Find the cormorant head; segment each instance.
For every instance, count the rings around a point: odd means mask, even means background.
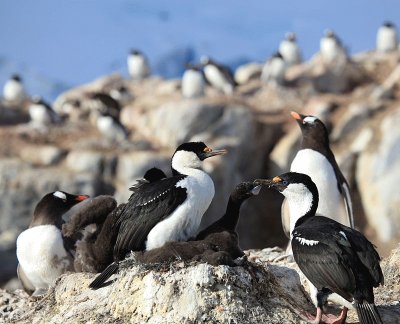
[[[189,142],[180,145],[176,150],[172,158],[172,169],[178,171],[182,168],[200,168],[202,161],[210,157],[225,154],[228,152],[224,149],[220,150],[213,150],[202,142]]]
[[[238,184],[232,192],[230,197],[236,201],[243,201],[251,197],[259,194],[262,185],[258,183],[252,182],[243,182],[239,184]]]

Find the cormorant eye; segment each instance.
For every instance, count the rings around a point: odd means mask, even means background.
[[[288,181],[285,180],[281,183],[285,186],[288,185]]]

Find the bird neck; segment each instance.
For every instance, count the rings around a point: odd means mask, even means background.
[[[239,219],[240,208],[244,200],[242,199],[238,199],[232,196],[230,196],[224,216],[221,218],[221,222],[223,222],[226,229],[233,231],[235,230]]]
[[[304,223],[308,219],[315,216],[318,206],[318,192],[315,186],[315,192],[307,191],[306,193],[302,193],[297,195],[293,194],[289,197],[287,197],[289,206],[290,214],[290,234],[297,227]]]

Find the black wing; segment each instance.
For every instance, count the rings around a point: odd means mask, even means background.
[[[356,287],[356,279],[353,272],[351,258],[354,258],[350,243],[340,233],[340,228],[338,229],[329,222],[322,228],[317,224],[313,224],[310,220],[307,224],[301,225],[293,230],[292,248],[294,258],[299,267],[304,274],[317,289],[327,288],[334,292],[351,301],[353,293]],[[319,217],[315,216],[312,220]],[[326,219],[325,217],[320,217]]]
[[[159,181],[141,184],[140,190],[134,191],[124,209],[121,213],[118,223],[119,227],[119,231],[114,251],[114,257],[118,260],[122,260],[129,251],[136,251],[144,249],[147,236],[153,227],[158,223],[169,216],[176,208],[186,200],[187,196],[186,189],[181,187],[175,187],[178,182],[186,177],[182,175],[172,177],[163,179]]]
[[[234,78],[233,74],[231,70],[228,66],[222,65],[216,65],[217,67],[225,77],[228,81],[228,82],[234,86],[238,85],[237,84]]]

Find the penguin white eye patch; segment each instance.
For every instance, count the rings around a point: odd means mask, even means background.
[[[65,194],[59,191],[57,191],[53,193],[54,196],[63,200],[66,200],[67,198]]]
[[[316,117],[312,116],[308,116],[303,119],[303,123],[314,123],[317,119]]]

